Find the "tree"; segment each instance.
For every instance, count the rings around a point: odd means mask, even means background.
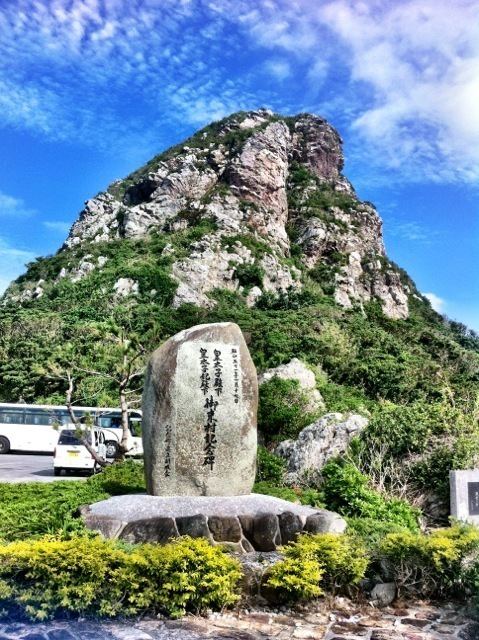
[[[56,347],[47,362],[40,370],[43,375],[63,381],[66,404],[73,423],[78,428],[80,439],[98,463],[104,466],[107,462],[94,455],[85,442],[86,434],[82,432],[81,425],[74,413],[74,404],[109,405],[120,403],[122,436],[116,448],[116,459],[123,459],[129,450],[129,415],[130,409],[140,404],[142,382],[147,352],[143,342],[128,326],[118,324],[110,320],[104,323],[96,323],[84,326],[81,338]]]
[[[128,335],[123,328],[118,328],[116,332],[104,335],[104,344],[106,348],[101,361],[102,369],[77,368],[80,372],[104,381],[109,386],[113,386],[116,391],[120,406],[121,416],[122,437],[118,447],[118,458],[122,460],[129,451],[129,412],[132,406],[140,404],[141,382],[144,375],[146,350],[144,346],[135,335]]]

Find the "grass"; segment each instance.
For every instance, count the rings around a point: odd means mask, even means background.
[[[79,507],[103,500],[115,495],[140,492],[145,490],[142,465],[134,461],[128,461],[108,468],[98,475],[90,478],[85,482],[61,481],[50,483],[0,483],[0,541],[10,541],[37,538],[50,535],[66,538],[85,530],[79,515]]]

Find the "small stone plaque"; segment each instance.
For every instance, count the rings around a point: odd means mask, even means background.
[[[466,470],[450,471],[450,478],[451,508],[451,515],[455,518],[459,520],[472,523],[479,526],[479,469],[474,470]]]
[[[479,516],[479,481],[477,482],[469,482],[468,485],[469,514],[471,516]]]

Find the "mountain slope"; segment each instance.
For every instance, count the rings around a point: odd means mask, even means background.
[[[205,307],[214,305],[208,294],[218,287],[244,293],[250,306],[265,292],[279,293],[302,288],[300,270],[309,269],[332,292],[337,303],[346,308],[376,298],[380,300],[385,314],[393,318],[406,318],[408,314],[408,295],[418,293],[386,259],[382,238],[381,221],[373,206],[358,199],[351,184],[341,174],[343,159],[339,135],[324,119],[307,114],[283,119],[265,110],[245,114],[237,114],[201,131],[181,145],[167,151],[124,180],[116,182],[105,192],[88,201],[66,240],[64,250],[80,247],[90,241],[97,243],[123,238],[144,238],[151,232],[175,232],[205,221],[211,224],[211,231],[189,247],[189,255],[180,255],[167,246],[162,252],[171,256],[171,276],[179,285],[171,302],[176,308],[187,301]],[[99,257],[93,263],[87,254],[80,263],[75,259],[48,280],[12,288],[6,297],[21,301],[37,297],[61,278],[77,280],[94,269],[102,269],[107,259]],[[267,249],[258,254],[236,236],[247,233],[251,242],[267,243]],[[131,282],[117,284],[123,293],[136,295],[140,282]]]
[[[479,459],[478,407],[479,381],[479,339],[459,323],[448,322],[435,313],[406,273],[387,259],[383,245],[381,220],[372,203],[361,202],[342,172],[343,160],[340,135],[323,119],[307,113],[287,118],[263,110],[235,114],[203,129],[189,139],[152,159],[149,163],[87,202],[58,254],[37,260],[9,287],[0,304],[0,401],[64,401],[65,381],[50,374],[45,365],[54,359],[60,368],[72,363],[83,363],[77,374],[77,398],[84,404],[116,404],[115,385],[99,381],[86,370],[110,366],[109,339],[120,331],[142,343],[147,353],[176,331],[203,322],[233,320],[241,326],[259,371],[299,358],[313,367],[328,410],[365,412],[371,417],[370,434],[376,446],[386,448],[405,470],[411,468],[426,488],[434,478],[445,486],[448,468],[476,464]]]

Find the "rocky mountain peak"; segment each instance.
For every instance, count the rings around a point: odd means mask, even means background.
[[[169,255],[170,273],[177,285],[172,305],[176,307],[186,302],[209,308],[216,303],[210,294],[214,289],[227,289],[241,293],[251,307],[263,294],[285,295],[303,288],[305,278],[312,278],[343,307],[359,305],[375,297],[380,300],[385,314],[393,318],[405,318],[408,314],[408,295],[415,293],[385,255],[382,236],[382,223],[374,207],[359,200],[351,184],[342,174],[344,162],[341,137],[324,118],[308,113],[284,117],[261,108],[255,111],[237,113],[204,128],[182,143],[164,152],[124,179],[115,181],[106,191],[87,201],[61,251],[73,251],[87,244],[108,242],[120,239],[147,239],[151,233],[171,235],[199,225],[206,230],[180,256],[173,246],[163,248],[163,258]],[[77,263],[57,277],[79,278],[79,267]],[[101,267],[90,262],[84,276]],[[132,282],[128,295],[134,296],[138,289]]]

